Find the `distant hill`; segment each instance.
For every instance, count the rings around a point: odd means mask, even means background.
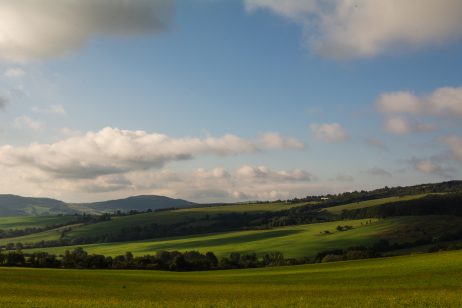
[[[90,203],[83,204],[84,207],[95,210],[99,212],[113,212],[119,210],[123,212],[127,212],[131,210],[144,211],[150,209],[155,210],[169,208],[182,208],[191,207],[198,204],[180,199],[175,199],[163,196],[151,195],[141,195],[139,196],[135,196],[122,199]]]
[[[0,216],[26,216],[45,215],[68,214],[72,214],[76,211],[69,207],[66,203],[59,200],[48,198],[43,198],[23,197],[15,195],[8,194],[0,195]]]
[[[84,213],[99,214],[107,212],[111,213],[119,210],[123,212],[128,212],[132,210],[141,211],[145,211],[149,209],[155,210],[167,208],[183,208],[195,206],[195,203],[180,199],[175,199],[163,196],[149,195],[134,196],[123,199],[89,203],[75,204],[66,203],[59,200],[48,198],[41,198],[25,197],[8,194],[0,195],[0,216],[29,216],[50,215],[65,214]]]

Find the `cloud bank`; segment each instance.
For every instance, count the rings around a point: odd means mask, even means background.
[[[126,173],[132,171],[163,167],[168,162],[187,160],[200,155],[211,155],[224,156],[255,152],[263,149],[259,148],[259,142],[252,142],[230,134],[221,137],[193,138],[173,138],[163,134],[124,130],[108,127],[96,132],[89,132],[83,135],[78,135],[50,144],[33,143],[26,147],[15,147],[7,145],[0,148],[0,164],[10,166],[27,166],[40,171],[53,178],[94,178],[105,175]],[[292,138],[284,138],[276,134],[277,148],[300,146],[300,142]],[[17,124],[35,129],[41,128],[33,120],[27,117],[17,118]]]
[[[385,53],[391,50],[399,50],[437,45],[461,38],[462,34],[462,20],[459,15],[462,10],[462,2],[458,0],[389,0],[385,1],[379,0],[289,0],[282,1],[274,0],[245,0],[245,10],[250,13],[261,9],[268,10],[278,15],[298,23],[303,27],[304,41],[314,52],[326,57],[336,59],[371,57]]]
[[[173,0],[96,0],[59,0],[43,0],[39,1],[31,0],[0,1],[0,58],[9,61],[21,62],[36,59],[49,58],[66,54],[80,48],[93,38],[97,36],[110,36],[125,37],[162,31],[171,23],[173,12]]]

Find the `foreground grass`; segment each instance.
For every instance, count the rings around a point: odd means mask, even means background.
[[[356,307],[360,306],[379,307],[457,307],[462,305],[462,251],[423,254],[399,257],[320,264],[257,269],[180,273],[149,271],[111,270],[68,270],[0,268],[0,307],[107,307],[111,306],[130,307],[260,307]]]
[[[181,251],[192,250],[197,250],[203,253],[212,251],[219,256],[229,255],[232,251],[242,253],[255,252],[260,256],[268,252],[275,251],[283,252],[285,257],[312,257],[320,251],[338,248],[345,248],[361,245],[368,246],[383,238],[389,239],[393,242],[412,242],[422,237],[422,234],[432,234],[436,236],[443,232],[462,229],[462,218],[446,216],[409,216],[378,220],[370,219],[341,221],[284,227],[267,230],[237,231],[233,232],[187,236],[176,238],[168,238],[129,242],[106,243],[85,245],[78,245],[89,252],[113,256],[123,254],[128,251],[136,255],[153,254],[161,250],[177,250]],[[72,249],[78,246],[68,246],[66,247],[40,248],[32,251],[46,251],[57,255],[61,254],[67,249]],[[348,231],[336,231],[337,225],[350,225],[355,228]],[[331,234],[323,234],[327,230]],[[23,250],[27,252],[31,250]]]

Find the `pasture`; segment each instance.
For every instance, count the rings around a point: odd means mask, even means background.
[[[399,306],[418,307],[457,307],[462,305],[462,251],[436,253],[342,262],[256,269],[180,273],[172,272],[123,270],[76,270],[52,269],[0,268],[0,306],[5,307],[166,307],[347,307],[394,307]]]

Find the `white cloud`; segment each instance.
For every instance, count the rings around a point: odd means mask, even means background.
[[[40,170],[53,177],[60,178],[94,178],[101,175],[124,173],[133,170],[141,170],[160,167],[168,162],[189,159],[197,155],[211,154],[218,155],[230,155],[253,152],[257,149],[253,144],[234,135],[226,135],[219,138],[209,137],[203,139],[195,138],[187,138],[175,139],[162,134],[123,130],[107,127],[97,132],[89,132],[85,135],[75,136],[50,144],[33,143],[27,147],[20,147],[4,146],[0,148],[0,163],[11,165],[26,165]],[[38,128],[41,126],[27,117],[20,117],[18,123]]]
[[[332,123],[330,124],[326,123],[324,124],[311,124],[310,127],[316,139],[331,143],[339,142],[348,139],[349,136],[345,129],[341,125],[337,123]]]
[[[453,157],[457,160],[462,161],[462,138],[457,136],[452,135],[454,136],[448,136],[441,138],[441,141],[448,145],[452,153]]]
[[[409,114],[418,115],[416,114],[439,116],[449,116],[462,117],[462,87],[443,87],[437,89],[428,95],[418,96],[406,91],[386,93],[382,94],[378,99],[376,104],[379,111],[388,114],[395,114],[399,113],[404,114]]]
[[[282,137],[279,133],[269,132],[271,133],[266,133],[260,136],[259,141],[260,145],[264,148],[275,149],[302,149],[306,146],[299,140],[295,138],[289,137]]]
[[[432,124],[428,123],[412,123],[404,117],[400,116],[393,116],[386,119],[385,124],[385,129],[389,132],[396,134],[404,134],[416,132],[430,132],[436,130],[436,126]]]
[[[10,68],[5,71],[4,76],[8,77],[9,78],[18,78],[23,76],[27,73],[21,68],[16,67],[14,68]]]
[[[274,171],[264,166],[260,166],[256,167],[247,165],[244,165],[236,170],[236,178],[243,180],[266,181],[311,181],[312,175],[305,171],[298,169],[288,171],[284,170],[280,171]]]
[[[403,117],[391,117],[386,120],[385,125],[386,130],[392,133],[397,134],[405,134],[411,132],[411,126],[407,119]]]
[[[52,0],[14,0],[14,1],[0,1],[0,58],[10,61],[25,61],[33,59],[40,59],[58,56],[71,52],[81,47],[94,37],[99,36],[115,36],[124,37],[155,32],[162,30],[169,25],[173,11],[173,1],[169,0],[101,0],[97,1],[89,0],[62,0],[58,1]]]
[[[260,9],[266,9],[302,25],[306,44],[317,53],[330,58],[339,59],[376,56],[391,50],[398,50],[435,45],[459,39],[462,35],[462,20],[459,15],[462,10],[462,2],[458,0],[410,0],[406,1],[398,0],[353,0],[287,0],[283,1],[271,0],[245,0],[245,7],[248,13]]]
[[[442,163],[442,159],[439,157],[430,157],[432,158],[425,159],[413,158],[409,161],[412,166],[418,171],[422,173],[438,175],[438,176],[446,178],[452,178],[451,174],[453,174],[455,170],[454,168],[443,167],[441,163]]]
[[[191,138],[173,138],[163,134],[124,130],[107,127],[99,131],[83,134],[67,129],[62,130],[65,139],[49,144],[35,143],[22,147],[8,145],[0,147],[0,168],[12,176],[20,176],[22,181],[45,187],[52,191],[73,193],[82,192],[89,194],[96,194],[100,192],[120,192],[153,193],[149,190],[156,189],[156,193],[194,197],[206,198],[205,190],[220,192],[226,191],[231,199],[235,194],[242,196],[252,196],[252,185],[263,186],[267,189],[276,183],[290,186],[297,182],[306,182],[311,180],[311,176],[308,172],[296,169],[275,171],[265,167],[242,166],[233,175],[223,168],[215,168],[211,170],[198,169],[190,174],[179,174],[161,169],[167,163],[191,159],[199,156],[210,155],[225,156],[262,151],[260,142],[252,142],[233,135],[226,135],[219,137]],[[43,124],[23,115],[17,119],[15,124],[19,127],[41,128]],[[245,188],[246,192],[239,194],[235,187]],[[254,173],[245,174],[246,167]],[[291,190],[287,187],[288,195]]]
[[[45,125],[43,122],[36,120],[33,119],[28,116],[24,115],[23,115],[16,118],[15,118],[14,122],[14,126],[19,129],[26,128],[34,130],[38,130],[42,129]]]

